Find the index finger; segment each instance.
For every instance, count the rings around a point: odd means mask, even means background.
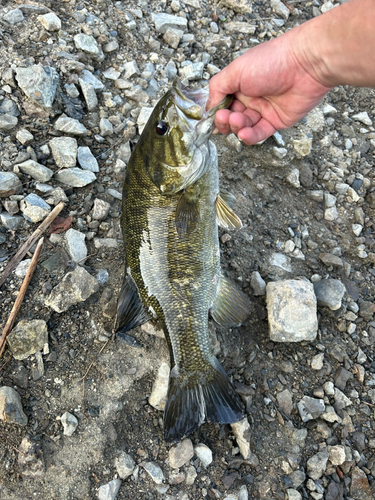
[[[231,64],[212,77],[209,83],[209,99],[207,105],[207,109],[211,109],[220,103],[226,96],[234,93],[240,90],[239,73],[238,75],[237,65],[233,63]]]

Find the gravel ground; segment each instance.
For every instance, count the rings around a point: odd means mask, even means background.
[[[247,499],[371,500],[375,493],[375,363],[372,346],[375,339],[375,244],[373,223],[375,210],[375,121],[374,90],[338,87],[299,124],[257,146],[245,147],[233,136],[214,138],[219,154],[221,187],[237,197],[236,211],[245,225],[241,231],[220,233],[223,271],[251,298],[251,315],[244,325],[227,331],[210,322],[213,347],[246,404],[246,418],[235,426],[204,425],[179,445],[170,447],[162,440],[162,390],[169,357],[166,343],[157,325],[147,324],[135,330],[136,344],[112,336],[116,299],[121,283],[124,258],[120,227],[121,191],[127,160],[153,106],[177,75],[190,86],[206,85],[210,77],[245,50],[335,6],[330,1],[296,2],[235,0],[169,2],[45,1],[38,3],[0,2],[0,272],[55,205],[65,202],[61,223],[48,238],[0,364],[0,496],[1,500],[27,499],[42,496],[47,499]],[[5,325],[31,257],[31,253],[0,289],[0,325]]]

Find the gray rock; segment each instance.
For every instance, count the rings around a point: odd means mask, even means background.
[[[156,484],[162,484],[162,483],[165,478],[163,473],[160,467],[156,464],[152,462],[147,462],[143,464],[144,468],[149,475]]]
[[[90,83],[88,83],[85,79],[81,78],[79,78],[79,83],[85,100],[88,111],[92,111],[96,108],[98,104],[98,100],[94,86]]]
[[[19,8],[11,10],[3,16],[4,20],[8,22],[9,24],[13,25],[22,22],[24,19],[23,13]]]
[[[50,212],[51,208],[44,200],[34,193],[31,193],[23,199],[20,203],[20,208],[26,218],[31,221],[35,223],[40,221],[44,219]]]
[[[98,220],[104,220],[108,215],[111,205],[107,202],[98,198],[96,198],[94,202],[94,205],[92,215],[93,219]]]
[[[30,144],[33,141],[34,137],[27,129],[21,129],[17,132],[16,137],[17,139],[21,144],[26,145]]]
[[[242,457],[252,465],[257,466],[259,462],[258,458],[252,452],[250,447],[251,431],[250,425],[246,417],[235,423],[231,424],[231,427],[236,439]]]
[[[9,131],[13,129],[17,126],[18,122],[17,118],[7,113],[3,114],[0,114],[0,130],[5,131]]]
[[[254,271],[253,273],[252,271],[250,283],[253,290],[255,296],[262,296],[266,294],[266,284],[265,282],[258,271]]]
[[[125,63],[123,67],[124,68],[123,79],[127,80],[131,78],[131,77],[135,75],[139,75],[140,73],[138,66],[135,60],[132,60],[132,61]]]
[[[364,320],[369,322],[372,321],[374,313],[375,313],[375,303],[368,301],[362,301],[359,306],[359,316],[361,316]]]
[[[292,272],[291,261],[290,257],[283,255],[285,254],[277,253],[273,253],[269,258],[269,263],[270,265],[280,269],[287,272]]]
[[[122,200],[122,194],[118,191],[115,189],[111,189],[110,187],[107,191],[109,195],[115,198],[115,199]]]
[[[299,188],[300,188],[300,183],[299,176],[300,174],[298,168],[293,168],[295,169],[290,170],[286,177],[286,179],[292,187]]]
[[[302,500],[302,496],[301,495],[296,489],[290,488],[288,489],[287,490],[288,500]]]
[[[72,228],[71,228],[66,232],[65,236],[67,243],[68,250],[73,261],[83,263],[85,262],[87,255],[87,248],[85,242],[85,234],[78,231]]]
[[[326,266],[330,266],[343,267],[343,262],[341,258],[335,255],[328,253],[320,253],[319,258]]]
[[[239,153],[242,151],[243,144],[238,138],[235,134],[228,134],[225,139],[229,146],[233,149]]]
[[[166,33],[168,28],[173,28],[185,31],[187,30],[187,18],[179,17],[163,13],[152,13],[152,18],[154,22],[156,31],[162,34]]]
[[[280,159],[282,159],[287,155],[288,151],[286,148],[281,148],[274,146],[273,148],[273,152],[276,157]]]
[[[56,180],[66,185],[73,187],[82,187],[87,185],[95,181],[96,177],[94,173],[90,171],[86,170],[82,170],[78,168],[68,168],[58,172],[55,176]]]
[[[93,86],[94,89],[100,91],[104,89],[105,85],[94,75],[89,71],[85,69],[82,72],[82,79],[87,83]]]
[[[141,134],[149,119],[154,108],[148,107],[142,107],[139,115],[137,121],[138,130],[140,134]],[[129,160],[131,152],[130,149],[130,145],[125,155],[123,154],[122,153],[121,159],[126,162]],[[125,157],[127,159],[124,159],[124,155]]]
[[[5,200],[3,203],[5,209],[10,215],[14,215],[19,212],[19,208],[18,203],[17,201]]]
[[[121,73],[122,72],[118,70],[113,67],[111,67],[109,68],[103,72],[103,76],[107,79],[112,80],[116,80],[120,77]]]
[[[58,167],[62,168],[66,168],[75,167],[76,163],[77,152],[78,146],[76,138],[66,137],[56,137],[49,142],[53,157]]]
[[[323,368],[324,354],[323,352],[313,356],[313,357],[311,361],[311,368],[318,371]]]
[[[13,355],[15,359],[20,360],[26,359],[31,355],[43,349],[45,344],[48,343],[48,331],[46,322],[43,320],[36,319],[34,320],[26,320],[20,321],[8,336],[8,343]]]
[[[256,30],[256,26],[245,22],[240,22],[233,21],[229,22],[226,22],[224,26],[226,30],[230,32],[231,33],[240,33],[249,35],[253,35],[254,34]]]
[[[332,221],[336,220],[339,216],[338,210],[337,210],[336,206],[334,206],[330,208],[324,210],[324,219],[328,221]]]
[[[126,479],[132,475],[135,469],[136,465],[136,464],[133,459],[130,455],[122,451],[119,456],[115,459],[115,466],[118,474],[121,479]]]
[[[26,68],[16,68],[16,77],[18,84],[27,96],[38,105],[47,109],[47,110],[51,108],[54,100],[59,79],[57,71],[53,67],[38,65],[34,65]]]
[[[342,391],[337,388],[335,388],[334,399],[335,400],[334,407],[337,410],[339,410],[351,405],[353,405],[351,401]]]
[[[163,411],[165,407],[169,381],[170,368],[167,363],[163,362],[160,366],[153,385],[151,394],[149,398],[149,404],[158,410]]]
[[[69,309],[69,307],[85,300],[99,290],[99,285],[96,279],[91,276],[84,268],[78,266],[75,270],[67,274],[63,279],[51,292],[45,301],[45,305],[50,307],[60,313]]]
[[[50,13],[38,16],[38,20],[47,31],[59,31],[61,28],[61,21],[59,17],[53,12],[50,12]]]
[[[322,476],[326,469],[327,462],[329,457],[328,451],[321,451],[311,457],[307,462],[307,474],[311,479],[316,480]]]
[[[116,51],[119,47],[117,40],[113,40],[107,43],[108,44],[103,45],[103,52],[108,53]]]
[[[203,75],[204,63],[200,62],[196,62],[198,63],[193,63],[185,65],[185,66],[180,68],[179,70],[179,74],[182,79],[186,79],[190,81],[202,79]]]
[[[34,179],[41,182],[48,182],[53,175],[53,171],[50,169],[32,160],[28,160],[24,162],[19,164],[18,163],[18,168],[24,173],[30,175]]]
[[[345,388],[346,384],[348,380],[353,379],[353,374],[347,370],[343,367],[340,367],[335,374],[334,382],[336,387],[341,390],[343,391]]]
[[[19,447],[20,452],[18,456],[18,467],[21,474],[23,478],[28,479],[39,479],[43,476],[45,472],[45,468],[43,458],[43,453],[42,448],[40,442],[31,440],[29,436],[23,438],[21,443]]]
[[[24,412],[22,407],[21,398],[17,391],[10,387],[4,386],[0,388],[0,419],[8,423],[13,424],[18,424],[23,426],[27,425],[28,419]]]
[[[288,476],[292,483],[293,488],[299,488],[304,482],[306,478],[306,477],[305,473],[301,470],[296,470],[289,474]]]
[[[352,472],[351,479],[350,492],[350,496],[355,500],[373,500],[374,496],[366,475],[365,472],[358,467],[354,467]]]
[[[100,129],[100,133],[103,137],[113,135],[113,126],[111,122],[107,119],[105,118],[101,118],[99,125]]]
[[[0,197],[6,197],[18,193],[22,190],[22,184],[20,180],[16,174],[12,172],[4,172],[0,171]]]
[[[176,50],[183,36],[183,31],[178,29],[170,28],[168,28],[165,33],[163,37],[164,41],[171,47]]]
[[[192,459],[194,455],[194,450],[192,442],[190,439],[184,439],[183,441],[177,444],[170,448],[169,453],[169,464],[173,469],[177,469],[188,463]]]
[[[304,396],[298,403],[297,405],[301,418],[303,422],[307,422],[307,421],[319,418],[320,415],[324,413],[325,409],[324,399],[318,399],[307,396]]]
[[[117,239],[111,238],[94,238],[94,244],[95,248],[99,249],[100,248],[118,248],[119,244]]]
[[[198,443],[194,448],[195,455],[198,457],[202,464],[204,468],[208,467],[212,462],[213,458],[212,452],[208,446],[202,443]]]
[[[68,202],[68,198],[65,193],[63,189],[60,187],[58,187],[53,189],[48,192],[48,196],[45,201],[49,204],[52,205],[57,205],[60,201],[67,202]]]
[[[78,162],[83,170],[88,170],[92,172],[99,172],[99,167],[98,163],[96,159],[92,153],[89,147],[81,146],[79,146],[77,152],[77,156]]]
[[[286,389],[281,392],[277,393],[276,398],[280,408],[282,412],[286,414],[286,415],[290,415],[293,409],[293,398],[291,392],[287,389]]]
[[[223,0],[222,5],[232,10],[237,13],[242,14],[244,15],[249,14],[252,12],[252,0]]]
[[[337,310],[341,307],[342,299],[346,291],[346,289],[342,282],[336,279],[328,278],[314,283],[314,292],[316,296],[318,305],[321,306],[328,307],[332,310]]]
[[[11,215],[5,212],[1,213],[0,214],[0,219],[3,226],[7,229],[13,231],[18,229],[22,226],[25,221],[23,217],[15,215]]]
[[[69,134],[79,136],[83,136],[87,135],[88,131],[86,127],[77,120],[73,118],[67,117],[60,117],[55,123],[54,128],[59,131]]]
[[[77,49],[87,53],[91,55],[97,56],[100,54],[100,50],[98,45],[95,39],[92,35],[88,35],[81,33],[74,36],[74,42]]]
[[[175,62],[172,60],[170,60],[166,66],[165,68],[165,72],[168,79],[173,80],[177,74],[177,68]]]
[[[289,16],[290,12],[290,11],[285,4],[283,4],[281,0],[271,0],[270,5],[274,12],[282,18],[287,20]]]
[[[270,336],[271,340],[281,342],[298,342],[304,340],[314,340],[317,334],[318,325],[316,303],[316,298],[313,289],[312,283],[300,280],[279,280],[281,281],[268,283],[266,288],[267,294],[267,305]]]
[[[61,416],[60,420],[63,426],[64,430],[64,435],[68,436],[72,436],[72,435],[75,431],[78,425],[78,421],[76,417],[68,412],[66,412]]]
[[[116,497],[121,486],[122,482],[120,479],[114,479],[108,483],[99,487],[98,494],[98,499],[101,500],[115,500]]]
[[[143,91],[141,87],[139,85],[135,85],[132,89],[128,90],[125,91],[125,96],[139,103],[146,103],[149,101],[149,97],[147,93]]]

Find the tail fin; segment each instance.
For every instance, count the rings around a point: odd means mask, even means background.
[[[166,406],[164,412],[164,439],[168,442],[175,442],[188,435],[198,428],[206,420],[207,422],[224,424],[237,422],[243,415],[243,406],[240,398],[215,356],[207,371],[198,373],[179,373],[176,366],[172,370],[170,375]]]

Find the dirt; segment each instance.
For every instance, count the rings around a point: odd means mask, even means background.
[[[138,473],[123,481],[116,499],[187,498],[191,499],[233,497],[244,484],[250,498],[285,499],[288,487],[297,489],[304,498],[313,498],[305,480],[296,487],[290,477],[291,470],[306,472],[306,461],[323,446],[341,444],[357,450],[353,432],[365,432],[365,449],[359,449],[356,463],[366,474],[373,495],[375,470],[373,401],[368,393],[375,366],[372,347],[375,336],[374,318],[356,317],[356,333],[348,333],[342,322],[349,303],[374,302],[374,205],[368,196],[375,191],[374,161],[375,149],[375,130],[347,117],[364,110],[374,119],[374,89],[335,88],[320,107],[323,124],[317,131],[306,120],[282,134],[288,154],[281,160],[274,153],[275,140],[271,138],[261,145],[234,150],[221,135],[214,138],[219,154],[220,184],[237,198],[236,212],[243,221],[244,228],[231,234],[221,246],[222,270],[251,300],[251,317],[241,326],[227,331],[210,322],[213,342],[220,345],[218,358],[235,383],[246,385],[247,417],[251,426],[251,448],[260,463],[250,463],[240,455],[231,426],[203,424],[190,438],[194,444],[205,443],[213,452],[213,463],[205,470],[195,456],[190,462],[198,473],[193,485],[175,479],[168,461],[170,447],[162,439],[162,414],[147,402],[160,363],[169,359],[166,341],[139,328],[132,332],[140,344],[132,347],[113,337],[114,304],[121,285],[124,262],[124,247],[96,249],[92,240],[86,241],[89,255],[84,267],[93,275],[105,268],[110,278],[94,296],[60,314],[45,306],[47,294],[73,268],[68,253],[61,245],[46,242],[39,263],[54,255],[61,258],[52,273],[38,264],[17,320],[44,319],[48,325],[50,354],[44,354],[44,376],[33,381],[34,356],[18,362],[7,348],[0,360],[0,384],[16,388],[29,421],[25,428],[0,420],[0,499],[7,500],[39,498],[68,500],[97,498],[98,488],[116,477],[114,461],[121,450],[131,455],[139,466]],[[310,279],[314,275],[342,280],[348,290],[340,311],[318,309],[319,329],[315,342],[276,343],[269,340],[265,296],[254,296],[249,278],[257,270],[266,282],[299,277]],[[110,214],[95,231],[98,237],[109,237],[121,242],[120,218],[121,202],[108,194],[107,188],[121,189],[123,173],[114,171],[119,146],[125,141],[120,133],[97,141],[98,119],[87,113],[81,97],[82,121],[93,134],[79,142],[89,146],[101,165],[97,181],[83,188],[64,188],[69,200],[61,216],[73,215],[73,227],[77,229],[77,218],[88,219],[95,197],[111,203]],[[73,15],[83,8],[110,21],[107,28],[117,30],[119,48],[99,62],[80,57],[85,65],[101,71],[135,58],[141,68],[152,51],[138,32],[125,30],[124,11],[118,11],[118,2],[58,2],[41,2],[57,14],[71,37],[86,26]],[[359,347],[366,354],[364,383],[353,377],[345,391],[353,404],[345,410],[352,420],[353,430],[339,411],[341,422],[328,423],[329,437],[322,432],[317,419],[303,424],[296,405],[305,394],[311,396],[343,366],[354,374]],[[21,66],[31,59],[60,67],[61,89],[75,71],[61,72],[61,62],[56,55],[57,35],[41,40],[36,13],[26,15],[22,25],[0,25],[4,44],[0,49],[0,74],[7,68]],[[51,116],[36,117],[28,115],[22,105],[27,99],[17,86],[10,91],[21,112],[17,129],[2,133],[1,147],[8,162],[0,169],[11,170],[18,150],[25,150],[14,136],[22,126],[35,134],[31,146],[36,152],[54,136],[53,123],[64,107],[56,101]],[[25,435],[40,447],[43,464],[42,476],[26,478],[19,465],[20,445]],[[292,272],[285,272],[268,264],[270,254],[283,251],[283,244],[289,240],[299,241],[304,259],[291,257]],[[185,7],[195,25],[188,31],[199,35],[204,19],[212,20],[212,13],[236,20],[238,14],[210,1],[195,16],[193,7]],[[0,325],[4,326],[23,280],[12,274],[0,291]],[[32,224],[13,232],[0,227],[7,241],[0,246],[9,254],[9,259],[0,263],[0,272],[37,225]],[[309,191],[320,190],[337,195],[338,219],[331,221],[325,219],[323,203],[310,199]],[[221,68],[231,60],[231,52],[247,48],[246,35],[233,35],[233,47],[218,50],[210,62]],[[346,472],[330,470],[319,480],[327,499],[329,484],[341,484],[349,496],[351,467]],[[150,460],[162,468],[170,490],[159,495],[155,484],[141,465]],[[362,180],[356,204],[334,190],[337,182],[353,183],[355,179]],[[268,10],[268,2],[256,3],[251,19],[258,25],[254,39],[269,28],[260,29],[261,17],[278,17]],[[283,31],[313,16],[310,3],[297,5],[299,10],[284,24]],[[59,418],[66,410],[78,418],[78,428],[72,436],[65,436]],[[326,267],[318,257],[323,251],[340,255],[351,268]],[[277,394],[287,388],[293,396],[293,410],[288,416],[279,408]],[[311,136],[313,146],[309,156],[301,157],[293,147],[293,140]],[[151,2],[149,6],[140,4],[144,13],[143,22],[153,30],[150,13],[158,8],[165,9],[166,3]],[[352,232],[357,207],[364,208],[363,233],[358,238]],[[311,369],[311,359],[320,352],[325,352],[324,367],[318,371]],[[324,103],[330,103],[338,111],[330,125],[322,111]],[[22,175],[24,194],[35,192],[35,180]],[[352,149],[347,149],[342,126],[353,126]],[[102,100],[95,113],[113,116],[118,110],[106,107]],[[299,171],[300,187],[293,186],[287,177],[293,168]],[[162,36],[150,33],[161,42],[160,57],[167,63]],[[307,439],[297,440],[295,430],[307,429]],[[2,2],[1,9],[18,7],[16,2]],[[199,44],[189,48],[189,55],[203,51]],[[364,245],[367,257],[359,258],[358,245]],[[341,360],[334,353],[338,345],[344,354]],[[300,237],[306,227],[309,236]],[[133,110],[143,106],[133,102]],[[177,60],[178,50],[170,58]]]

